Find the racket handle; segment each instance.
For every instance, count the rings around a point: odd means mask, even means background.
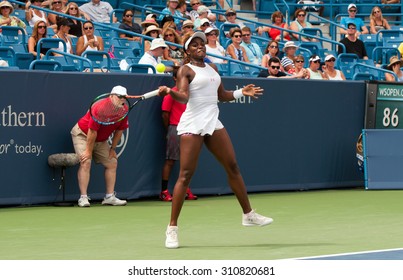
[[[158,89],[144,94],[142,95],[142,99],[147,99],[155,96],[158,95],[159,91]]]

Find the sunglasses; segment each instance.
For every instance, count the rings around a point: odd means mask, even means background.
[[[209,36],[218,36],[218,34],[214,32],[212,33],[206,34]]]
[[[297,60],[294,62],[299,63],[304,63],[304,61],[302,60]]]
[[[280,66],[269,66],[273,69],[275,69],[279,70],[280,68]]]
[[[314,61],[311,62],[316,64],[321,62],[318,60]]]
[[[204,27],[209,26],[211,25],[208,23],[204,23],[202,26]]]
[[[307,15],[305,14],[299,14],[296,16],[301,17],[305,17]]]
[[[164,37],[173,37],[175,35],[173,34],[165,34]]]
[[[45,29],[47,27],[45,26],[41,25],[43,26],[39,26],[36,28],[41,29]]]
[[[0,8],[2,9],[11,9],[11,8],[7,6],[3,6],[3,7]]]
[[[243,37],[247,37],[251,36],[251,34],[242,34]]]
[[[116,97],[120,99],[123,99],[126,98],[122,95],[115,95]]]
[[[233,35],[234,38],[241,38],[243,36],[241,35]]]
[[[70,7],[69,10],[78,10],[78,8],[74,7]]]
[[[198,2],[196,3],[191,4],[191,6],[200,5],[200,3]]]
[[[355,27],[348,27],[348,29],[355,30],[357,28]]]
[[[234,13],[229,13],[225,15],[228,17],[237,15]]]
[[[330,59],[325,62],[335,62],[335,59]]]
[[[356,13],[358,11],[356,10],[349,10],[349,12]]]
[[[379,11],[374,11],[373,14],[380,13],[382,12],[378,10]]]
[[[133,14],[126,14],[125,17],[133,17]]]
[[[63,2],[59,1],[56,1],[51,4],[61,4]]]
[[[278,46],[274,45],[270,45],[269,48],[278,48]]]
[[[89,27],[84,27],[84,30],[92,30],[94,28],[91,26]]]
[[[195,27],[191,26],[187,25],[189,26],[183,26],[182,29],[186,28],[190,28],[193,29]]]

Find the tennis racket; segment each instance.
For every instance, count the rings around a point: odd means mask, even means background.
[[[103,94],[95,98],[92,102],[89,110],[90,114],[94,121],[100,124],[105,125],[111,125],[116,123],[124,119],[129,113],[133,108],[136,105],[141,101],[158,95],[159,90],[155,90],[141,95],[129,96],[131,95],[123,96],[109,93]],[[130,102],[129,99],[135,101]]]

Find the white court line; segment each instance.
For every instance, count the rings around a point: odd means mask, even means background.
[[[368,254],[373,253],[390,252],[403,250],[403,248],[396,248],[394,249],[377,250],[369,251],[354,252],[348,253],[334,254],[328,255],[324,255],[314,256],[308,257],[296,258],[282,259],[285,260],[307,260],[311,259],[332,257],[345,256],[351,255]]]

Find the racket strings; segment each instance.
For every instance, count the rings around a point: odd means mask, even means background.
[[[110,97],[105,97],[94,102],[91,108],[91,114],[94,119],[99,122],[104,123],[111,123],[116,122],[124,118],[128,114],[129,110],[130,104],[126,98],[119,99],[115,99],[115,103]]]

